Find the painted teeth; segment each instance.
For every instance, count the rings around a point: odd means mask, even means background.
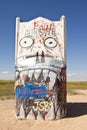
[[[44,81],[45,79],[45,82],[49,74],[49,70],[43,70]]]
[[[34,76],[36,80],[38,79],[40,74],[41,74],[41,69],[36,70],[34,72]]]
[[[30,79],[31,81],[32,79],[32,75],[33,77],[34,70],[30,70],[28,75]]]
[[[50,70],[49,74],[50,79],[49,86],[50,91],[53,87],[55,83],[56,75],[56,74],[51,71]]]
[[[41,72],[38,78],[38,82],[40,83],[40,82],[44,81],[43,70],[41,70]]]
[[[27,73],[29,77],[29,78],[32,83],[40,83],[44,82],[46,85],[47,86],[48,86],[50,90],[52,89],[55,83],[56,78],[59,78],[59,75],[58,74],[56,75],[57,74],[52,71],[45,69],[37,69],[35,70],[31,70],[23,72],[21,73],[26,75]],[[22,76],[23,76],[23,75],[22,74]]]
[[[50,71],[49,74],[50,80],[53,81],[51,80],[56,79],[56,74],[54,72]]]

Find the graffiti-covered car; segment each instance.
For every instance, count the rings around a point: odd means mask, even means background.
[[[59,119],[65,116],[66,114],[66,46],[65,41],[66,43],[65,36],[65,16],[62,16],[59,21],[52,21],[42,17],[39,17],[30,21],[26,22],[21,21],[20,17],[16,18],[16,34],[15,63],[15,96],[16,108],[15,106],[16,112],[16,117],[20,119],[20,118],[25,119],[25,118],[30,119],[45,119],[43,120],[52,119]]]

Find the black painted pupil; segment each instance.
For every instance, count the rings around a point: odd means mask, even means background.
[[[24,41],[25,44],[28,42]]]
[[[49,44],[52,44],[54,42],[49,42]]]

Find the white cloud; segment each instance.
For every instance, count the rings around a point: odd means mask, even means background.
[[[3,74],[9,74],[9,71],[2,71],[4,72],[0,72]]]
[[[78,74],[74,73],[70,73],[66,75],[68,76],[66,77],[70,77]]]
[[[0,73],[0,79],[3,80],[14,80],[14,76],[15,74],[11,72],[7,71],[3,71],[1,72]]]
[[[87,81],[87,73],[83,72],[81,73],[68,73],[67,76],[67,81]]]

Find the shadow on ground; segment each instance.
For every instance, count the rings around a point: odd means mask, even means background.
[[[67,103],[67,115],[68,119],[70,117],[76,117],[80,116],[85,115],[87,114],[87,103],[81,103],[83,102],[79,103],[73,103],[69,102],[71,103]]]

